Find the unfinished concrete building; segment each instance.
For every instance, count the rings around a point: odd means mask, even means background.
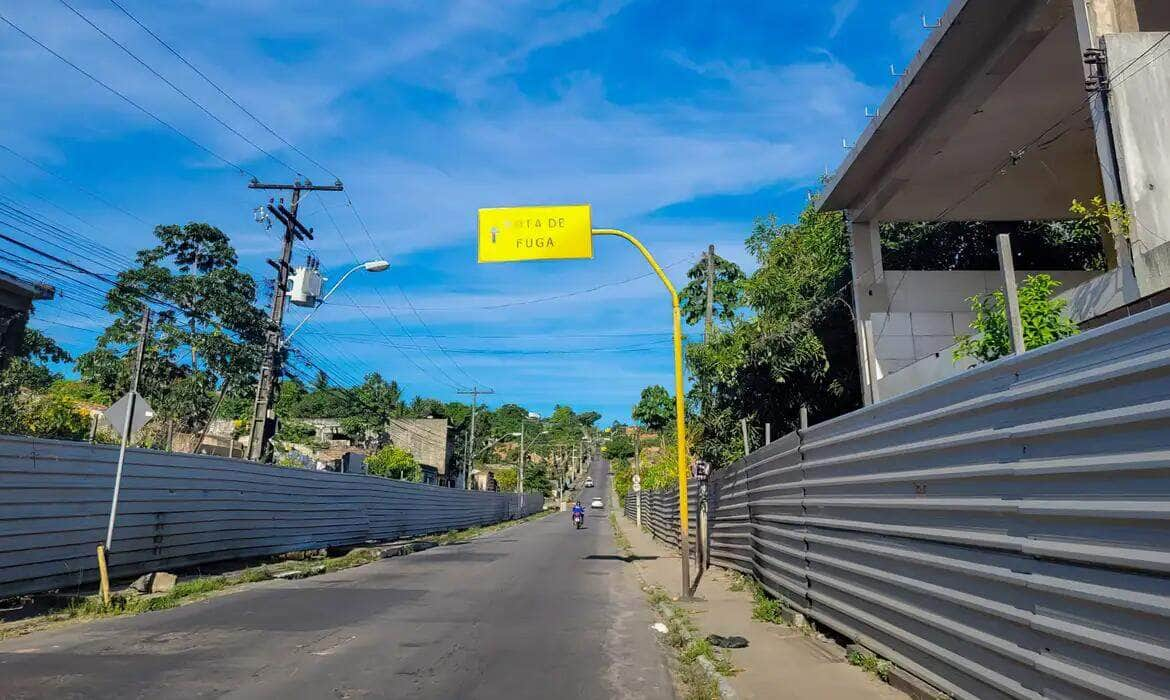
[[[1054,270],[1075,321],[1112,319],[1163,302],[1170,292],[1170,0],[955,0],[834,176],[820,205],[822,211],[845,211],[850,228],[859,355],[866,404],[901,394],[964,370],[952,362],[949,347],[971,322],[968,298],[1003,287],[996,271],[897,271],[883,268],[879,227],[884,222],[969,221],[999,222],[1007,233],[1015,222],[1068,219],[1071,201],[1099,198],[1124,206],[1129,230],[1114,222],[1113,233],[1102,236],[1109,270],[1105,274]]]

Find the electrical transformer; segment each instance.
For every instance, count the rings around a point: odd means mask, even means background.
[[[289,279],[289,299],[292,304],[304,307],[315,307],[318,303],[324,280],[319,271],[319,264],[314,258],[310,258],[305,266],[296,268]]]

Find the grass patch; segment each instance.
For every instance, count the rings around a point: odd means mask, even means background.
[[[881,658],[869,651],[861,651],[854,648],[847,651],[847,659],[849,663],[862,669],[878,677],[884,682],[888,682],[890,672],[893,667],[892,662]]]
[[[695,662],[683,664],[680,668],[679,676],[684,689],[684,699],[689,700],[719,700],[720,695],[717,681],[708,675],[699,663]]]
[[[769,596],[761,587],[757,587],[753,594],[754,599],[752,613],[754,619],[775,624],[784,624],[783,614],[785,607],[782,602]]]
[[[733,571],[729,571],[728,576],[730,580],[729,589],[734,592],[741,592],[748,589],[748,587],[755,583],[750,578],[739,572]]]
[[[513,526],[548,516],[557,510],[543,510],[525,517],[486,526],[476,526],[460,530],[455,530],[424,538],[441,546],[463,542]]]
[[[617,516],[612,510],[609,514],[609,520],[614,533],[615,540],[619,548],[625,556],[629,557],[633,555],[633,551],[632,546],[621,528],[617,523]]]

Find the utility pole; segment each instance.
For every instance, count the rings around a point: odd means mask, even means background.
[[[714,300],[713,296],[715,264],[714,262],[715,256],[715,245],[710,244],[706,256],[706,302],[704,343],[708,340],[713,328],[713,306]]]
[[[470,390],[461,390],[456,393],[472,396],[470,424],[470,431],[468,441],[468,461],[465,478],[465,489],[470,490],[471,473],[474,457],[474,443],[477,403],[479,395],[490,395],[496,393],[491,389],[481,389],[477,386],[473,386]]]
[[[283,359],[282,354],[282,326],[294,239],[313,239],[312,230],[304,227],[296,218],[302,191],[343,191],[343,184],[338,180],[334,185],[318,186],[308,181],[298,180],[291,184],[268,184],[254,180],[248,185],[249,189],[292,191],[290,206],[286,209],[281,198],[279,204],[270,200],[267,210],[285,225],[280,262],[268,261],[276,270],[277,274],[270,317],[271,327],[267,334],[252,414],[247,458],[259,462],[268,455],[268,444],[275,430],[275,418],[272,407],[278,391]]]

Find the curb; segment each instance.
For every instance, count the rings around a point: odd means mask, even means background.
[[[724,700],[738,700],[739,697],[727,678],[718,672],[711,661],[706,656],[699,656],[696,660],[706,676],[715,683],[720,697]],[[662,602],[650,606],[664,624],[670,621],[671,617],[670,612]],[[625,537],[625,529],[620,522],[624,515],[616,512],[613,521],[614,527]],[[636,567],[637,576],[645,591],[647,584],[641,573],[640,567]],[[687,633],[686,638],[689,643],[695,639]],[[616,492],[610,491],[616,502]]]
[[[738,695],[726,677],[718,672],[711,661],[705,656],[699,656],[695,659],[703,669],[707,676],[716,683],[720,695],[723,700],[738,700]],[[668,622],[671,617],[670,612],[663,603],[657,603],[652,607],[664,623]],[[688,634],[683,633],[688,643],[692,642],[695,638]]]

